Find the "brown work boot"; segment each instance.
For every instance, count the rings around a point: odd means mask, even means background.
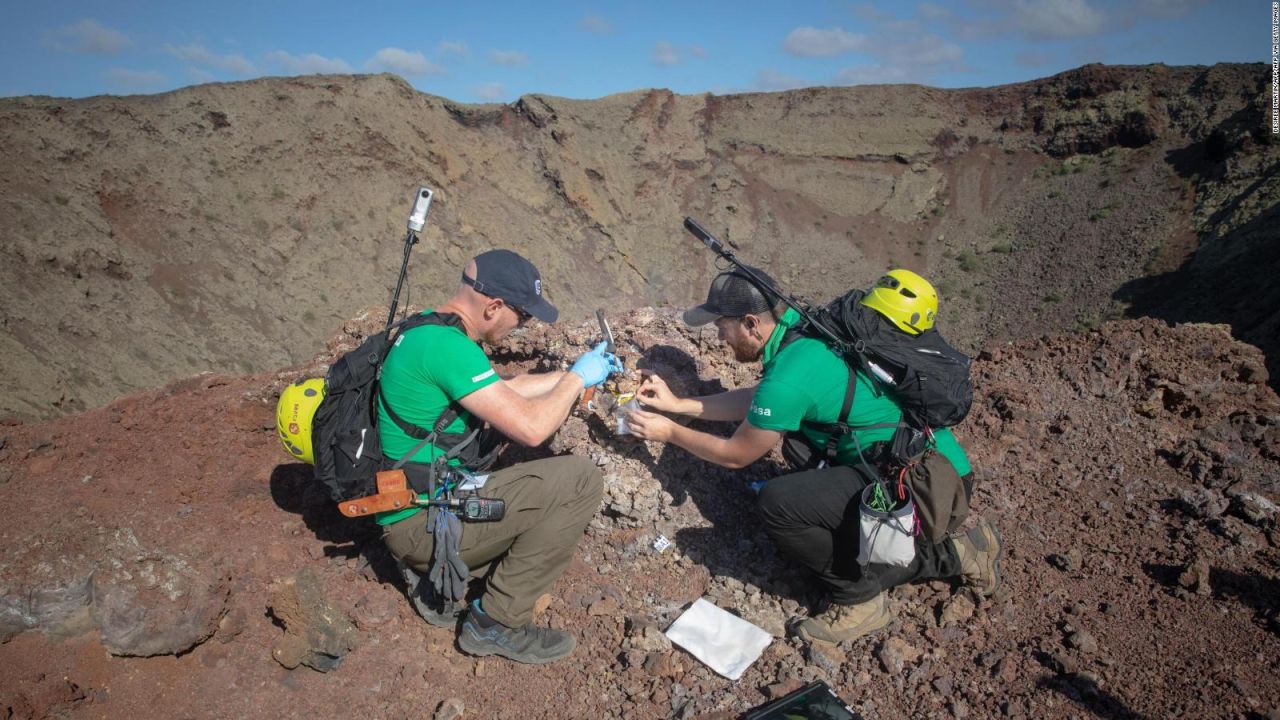
[[[983,596],[991,596],[1001,586],[1000,561],[1003,550],[999,530],[993,525],[983,519],[978,526],[959,536],[952,539],[955,548],[960,560],[962,580],[967,584],[976,587]]]
[[[825,611],[813,617],[807,618],[795,625],[794,630],[797,635],[806,641],[836,644],[873,633],[886,627],[892,621],[892,614],[888,608],[886,596],[883,592],[870,600],[854,605],[831,604]]]

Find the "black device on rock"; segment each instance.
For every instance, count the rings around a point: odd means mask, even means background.
[[[742,716],[742,720],[864,720],[856,713],[837,696],[831,688],[821,681],[815,681],[775,701],[752,710]]]

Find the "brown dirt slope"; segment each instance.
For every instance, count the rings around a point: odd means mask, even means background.
[[[1264,131],[1266,69],[1259,65],[1086,67],[1041,80],[996,88],[945,91],[911,86],[806,89],[782,93],[684,96],[651,89],[584,102],[532,94],[509,105],[464,105],[416,92],[392,75],[309,77],[204,85],[155,96],[70,99],[28,97],[0,99],[0,347],[8,371],[0,385],[0,412],[38,418],[103,405],[117,397],[202,371],[237,374],[296,364],[313,355],[326,331],[357,308],[386,301],[399,264],[409,195],[420,182],[440,190],[410,274],[411,300],[447,291],[466,257],[493,246],[514,246],[540,263],[552,296],[575,318],[596,306],[619,308],[689,302],[700,294],[715,267],[679,228],[682,215],[695,215],[801,295],[824,300],[899,263],[926,273],[942,286],[953,335],[966,347],[1058,329],[1091,327],[1133,304],[1164,317],[1229,322],[1240,336],[1272,350],[1275,290],[1232,289],[1227,303],[1215,278],[1244,273],[1251,283],[1269,278],[1274,262],[1277,147]],[[1169,282],[1152,288],[1130,282],[1166,272]]]
[[[978,389],[974,411],[958,431],[979,470],[974,508],[1004,529],[1006,589],[988,601],[944,582],[896,589],[890,599],[898,620],[883,634],[826,651],[779,636],[739,682],[724,681],[658,634],[685,604],[702,595],[781,636],[782,621],[816,602],[811,586],[775,553],[756,520],[746,481],[778,472],[774,457],[736,473],[708,466],[681,452],[614,438],[601,416],[573,417],[546,447],[510,457],[569,451],[595,458],[606,475],[606,498],[542,619],[577,632],[582,641],[572,660],[539,668],[466,657],[455,650],[452,632],[427,626],[412,614],[390,561],[370,524],[343,519],[308,479],[307,467],[286,463],[272,432],[275,395],[298,371],[240,377],[205,374],[66,418],[0,427],[0,496],[11,511],[0,533],[0,717],[322,717],[334,715],[445,717],[460,705],[468,717],[727,718],[812,678],[826,679],[866,717],[1275,717],[1280,711],[1280,540],[1275,505],[1280,467],[1280,401],[1269,388],[1263,356],[1218,325],[1107,321],[1096,331],[991,345],[974,363]],[[614,320],[628,366],[659,370],[685,393],[752,382],[752,369],[733,366],[713,337],[684,330],[673,311],[641,309]],[[585,324],[523,330],[494,354],[506,368],[534,368],[580,352],[594,332]],[[377,308],[347,326],[307,368],[312,373],[379,323]],[[329,613],[331,624],[301,623],[308,607]],[[650,549],[659,534],[676,543],[663,554]],[[327,653],[297,652],[302,636]]]

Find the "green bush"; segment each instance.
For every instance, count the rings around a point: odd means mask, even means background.
[[[1003,254],[1009,254],[1013,252],[1013,247],[1011,242],[1007,241],[1003,241],[995,244],[991,249],[992,252]]]
[[[977,257],[972,251],[966,249],[959,254],[957,258],[958,264],[961,270],[965,272],[971,272],[977,269],[979,264]]]
[[[1117,201],[1112,201],[1090,214],[1089,219],[1090,222],[1097,222],[1100,220],[1106,219],[1114,209],[1120,208],[1120,203]]]

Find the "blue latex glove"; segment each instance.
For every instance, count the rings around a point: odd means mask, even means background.
[[[601,342],[594,348],[577,359],[570,370],[581,377],[586,388],[602,384],[610,375],[623,369],[621,361],[614,355],[605,351],[607,343]]]

